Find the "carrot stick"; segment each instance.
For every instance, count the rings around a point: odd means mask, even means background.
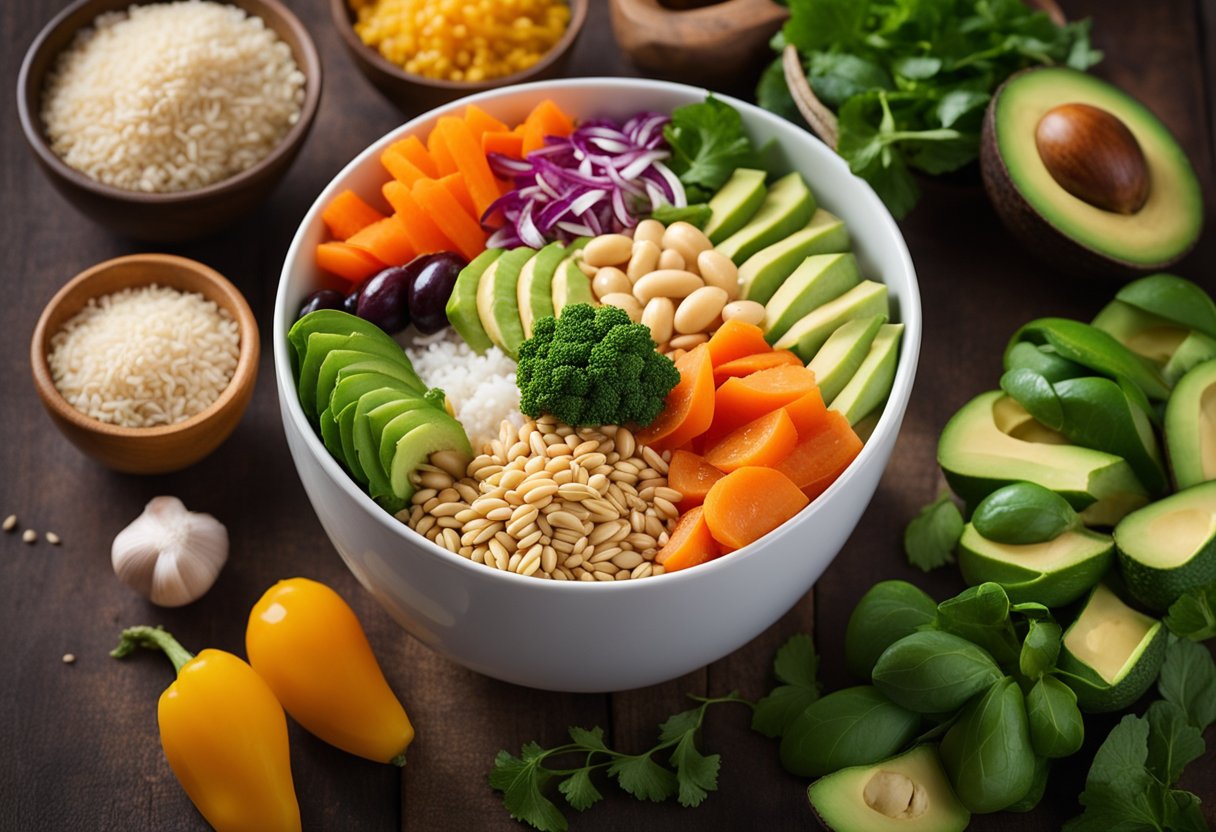
[[[481,137],[482,149],[485,154],[498,153],[514,159],[523,159],[523,137],[509,131],[502,132],[484,132]]]
[[[385,264],[367,252],[343,242],[334,241],[318,245],[315,254],[316,263],[319,268],[338,276],[351,283],[356,284],[385,268]]]
[[[573,130],[573,120],[566,114],[551,100],[545,99],[535,106],[524,122],[523,151],[525,155],[544,146],[544,137],[549,136],[568,137]]]
[[[714,367],[751,355],[770,352],[772,348],[765,339],[763,331],[760,327],[733,319],[721,326],[710,339],[709,348]]]
[[[849,465],[862,449],[862,443],[844,416],[838,412],[829,410],[820,429],[805,437],[801,437],[798,443],[785,459],[775,467],[788,477],[810,500],[823,493]]]
[[[704,432],[713,421],[714,405],[714,392],[712,372],[708,351],[702,343],[676,361],[676,368],[680,371],[681,379],[668,395],[663,410],[654,422],[636,433],[636,437],[639,443],[653,446],[658,450],[678,447]]]
[[[383,191],[386,199],[403,221],[406,233],[414,249],[420,254],[456,250],[455,245],[446,237],[428,214],[420,207],[407,186],[395,180],[384,184]]]
[[[468,213],[442,184],[436,181],[423,179],[413,185],[412,193],[419,206],[431,216],[445,236],[455,244],[457,250],[470,261],[484,250],[487,237],[479,222]]]
[[[434,163],[437,173],[435,178],[448,175],[457,172],[455,161],[446,143],[443,131],[438,128],[438,123],[435,130],[433,128],[427,140],[427,150]]]
[[[706,462],[722,471],[729,473],[746,466],[772,467],[779,463],[792,451],[798,440],[798,432],[786,409],[778,409],[737,429],[708,448],[705,457]]]
[[[815,389],[814,373],[803,367],[785,365],[757,372],[744,377],[729,378],[716,390],[713,422],[706,432],[705,440],[709,445],[734,430],[774,410],[784,407]]]
[[[470,213],[479,219],[485,211],[500,195],[499,186],[491,170],[481,143],[464,121],[444,118],[435,129],[444,131],[444,141],[452,155],[470,196]]]
[[[683,495],[678,507],[682,513],[703,503],[704,499],[712,485],[724,476],[723,472],[709,464],[699,455],[688,450],[678,449],[673,451],[668,473],[668,485]]]
[[[477,139],[487,132],[504,132],[509,130],[508,126],[476,105],[471,104],[466,106],[464,117],[464,121]]]
[[[411,185],[420,178],[427,178],[427,174],[401,153],[390,147],[381,154],[380,160],[382,164],[394,179],[407,185]]]
[[[384,215],[369,205],[349,188],[334,197],[322,212],[322,218],[332,237],[339,241],[344,241],[365,227],[384,218]]]
[[[460,172],[436,180],[447,189],[464,211],[475,218],[479,217],[465,178]]]
[[[665,572],[672,572],[698,565],[714,558],[720,554],[718,547],[705,521],[702,506],[697,506],[681,516],[668,541],[655,556],[655,562],[663,566]]]
[[[415,135],[411,135],[395,143],[389,147],[395,152],[403,156],[430,178],[436,178],[439,174],[438,168],[421,140]]]
[[[794,516],[810,502],[807,496],[784,474],[772,468],[758,467],[742,467],[728,474],[711,488],[704,503],[704,517],[714,539],[723,545],[735,548],[741,548],[757,540]]]
[[[386,265],[391,266],[405,265],[418,254],[410,242],[403,220],[396,214],[369,225],[347,240],[348,244],[368,252]]]
[[[763,352],[745,356],[720,364],[716,364],[714,372],[715,384],[720,386],[727,379],[733,377],[742,377],[758,371],[778,366],[789,365],[802,366],[802,361],[796,354],[788,350],[774,350],[770,352]]]

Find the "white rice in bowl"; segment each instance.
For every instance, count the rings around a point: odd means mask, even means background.
[[[507,418],[518,426],[523,424],[519,393],[515,379],[516,363],[495,346],[483,355],[478,355],[450,328],[434,335],[422,336],[411,328],[403,341],[404,348],[417,373],[426,385],[443,389],[458,421],[464,426],[475,454],[481,452],[483,447],[498,437],[501,422]]]

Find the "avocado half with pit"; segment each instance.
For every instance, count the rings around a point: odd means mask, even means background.
[[[1027,247],[1053,266],[1098,274],[1126,276],[1160,269],[1181,259],[1196,243],[1203,225],[1202,193],[1192,166],[1173,135],[1143,104],[1103,80],[1062,66],[1025,70],[1009,78],[995,93],[986,112],[981,142],[981,163],[986,192],[1005,224]]]
[[[1078,617],[1064,633],[1058,666],[1060,678],[1076,693],[1078,706],[1084,711],[1093,713],[1123,710],[1140,698],[1155,681],[1165,656],[1166,630],[1162,622],[1129,607],[1104,584],[1098,584],[1090,595]]]
[[[1187,591],[1216,581],[1216,481],[1193,486],[1149,505],[1125,517],[1115,529],[1114,533],[1121,573],[1128,590],[1135,599],[1151,609],[1163,611]]]
[[[819,779],[808,788],[808,800],[825,827],[836,832],[961,832],[967,828],[972,815],[955,795],[944,772],[935,747],[931,745],[920,745],[902,754],[871,765],[849,767]]]

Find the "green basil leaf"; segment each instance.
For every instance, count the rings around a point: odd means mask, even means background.
[[[978,693],[991,686],[1004,675],[987,652],[965,639],[946,632],[926,630],[904,637],[887,648],[877,660],[872,675],[875,686],[894,702],[907,709],[927,714],[949,713],[957,709]]]
[[[937,604],[924,592],[906,581],[890,580],[873,585],[861,598],[850,616],[845,635],[845,656],[849,671],[859,678],[868,679],[879,656],[892,644],[933,621],[936,614]]]
[[[972,522],[978,532],[987,539],[1006,544],[1023,545],[1041,543],[1053,540],[1079,523],[1075,510],[1062,496],[1038,484],[1029,482],[1016,482],[998,489],[987,496],[976,507],[972,516]]]
[[[954,127],[963,118],[973,113],[981,115],[991,97],[990,93],[967,89],[956,89],[945,94],[939,102],[936,108],[936,115],[939,125],[947,128]]]
[[[985,649],[1001,667],[1012,669],[1018,667],[1021,645],[1010,618],[1010,603],[1005,590],[999,584],[987,582],[966,590],[958,595],[939,604],[936,624],[939,629],[964,638]]]
[[[961,513],[952,500],[950,494],[946,491],[933,503],[923,508],[907,526],[904,536],[904,547],[909,563],[926,572],[954,561],[953,552],[962,534],[964,525]]]
[[[1029,619],[1028,630],[1023,642],[1019,662],[1021,673],[1029,679],[1038,679],[1055,667],[1061,647],[1061,628],[1053,619]]]
[[[1037,755],[1049,758],[1056,758],[1069,756],[1079,751],[1084,739],[1084,721],[1076,702],[1076,695],[1066,684],[1051,676],[1042,676],[1031,689],[1026,701],[1029,730],[1032,746]]]
[[[1027,368],[1015,368],[1004,373],[999,382],[1001,389],[1014,399],[1038,421],[1048,428],[1058,431],[1063,424],[1063,410],[1053,387],[1046,377],[1034,370]],[[1033,350],[1037,349],[1030,345],[1021,344],[1029,347]]]
[[[1007,372],[1018,369],[1030,370],[1044,377],[1047,381],[1052,383],[1065,379],[1089,375],[1090,371],[1086,367],[1059,356],[1051,346],[1044,344],[1038,345],[1023,341],[1011,345],[1004,356],[1004,368]]]
[[[793,774],[808,777],[819,777],[848,766],[869,764],[893,755],[915,736],[921,722],[921,716],[893,703],[873,686],[859,686],[834,692],[812,703],[787,729],[781,741],[780,754],[782,765]]]
[[[1041,757],[1036,757],[1035,772],[1031,787],[1024,797],[1007,807],[1005,811],[1012,812],[1026,812],[1033,811],[1041,801],[1045,791],[1051,768],[1051,760]]]
[[[968,704],[958,720],[944,735],[940,748],[943,763],[956,795],[972,812],[983,813],[1002,810],[1023,799],[1035,782],[1036,758],[1031,745],[1024,698],[1015,679],[1006,677],[993,685],[982,695]]]

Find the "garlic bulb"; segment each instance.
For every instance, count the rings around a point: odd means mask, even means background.
[[[177,497],[161,496],[150,500],[142,514],[116,536],[112,545],[112,564],[117,577],[157,605],[171,607],[184,605],[198,599],[210,589],[227,559],[229,542],[226,527],[209,514],[190,512]]]

